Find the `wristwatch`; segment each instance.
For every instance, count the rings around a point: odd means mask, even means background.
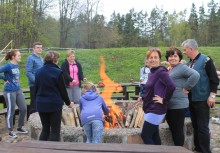
[[[215,97],[216,99],[216,95],[210,95],[210,97],[214,99]]]

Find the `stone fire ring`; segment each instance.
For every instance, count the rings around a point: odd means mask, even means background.
[[[141,130],[143,129],[139,128],[111,128],[113,129],[104,130],[102,141],[102,143],[116,143],[135,144],[142,144],[143,142],[140,136]],[[74,127],[62,124],[61,131],[61,141],[66,142],[73,142],[82,143],[86,142],[86,137],[83,131],[83,127]],[[42,127],[39,115],[38,113],[34,113],[30,115],[28,122],[28,126],[30,137],[34,140],[39,140],[39,138],[41,131]],[[184,147],[190,150],[192,150],[193,146],[192,126],[189,118],[186,118],[185,123],[185,142]],[[173,145],[173,143],[170,131],[168,127],[167,123],[162,123],[160,126],[160,133],[162,144],[163,145]]]

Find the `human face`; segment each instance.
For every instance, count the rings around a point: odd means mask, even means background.
[[[17,51],[13,59],[15,63],[16,62],[17,63],[21,61],[21,54],[18,50],[18,53]]]
[[[183,54],[185,54],[188,58],[192,58],[192,48],[186,45],[184,45],[183,48]]]
[[[75,60],[75,55],[74,54],[70,54],[67,58],[67,61],[70,63],[68,64],[73,64]]]
[[[145,66],[149,67],[149,63],[147,59],[145,59]]]
[[[180,60],[180,59],[177,53],[175,51],[174,55],[170,55],[168,58],[168,61],[171,67],[172,67],[178,64]]]
[[[148,64],[149,62],[150,67],[158,67],[160,64],[160,58],[157,52],[155,51],[153,52],[152,52],[148,59]]]
[[[33,51],[36,55],[40,56],[42,52],[42,45],[36,45],[33,47]]]

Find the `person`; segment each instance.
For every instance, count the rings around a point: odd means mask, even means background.
[[[58,60],[60,56],[58,52],[52,51],[48,51],[50,52],[47,52],[44,58],[44,65],[36,71],[35,76],[35,86],[36,104],[36,108],[39,113],[40,118],[42,125],[42,130],[40,135],[39,140],[46,141],[59,141],[60,139],[61,120],[62,116],[62,108],[64,103],[70,107],[73,107],[73,102],[70,102],[65,86],[62,70],[57,66]]]
[[[82,93],[83,93],[79,100],[80,102],[81,117],[81,121],[84,131],[85,134],[87,138],[87,143],[101,143],[104,126],[103,127],[104,122],[103,117],[103,111],[106,116],[109,112],[109,110],[105,103],[103,98],[97,94],[97,90],[95,86],[92,82],[88,82],[84,84],[82,88]]]
[[[194,150],[199,152],[206,153],[211,153],[210,148],[210,141],[209,124],[210,112],[210,108],[214,106],[217,89],[219,82],[219,81],[213,61],[209,56],[200,53],[198,47],[197,41],[193,39],[186,39],[181,45],[183,48],[183,53],[190,59],[187,65],[191,68],[195,70],[200,73],[200,78],[198,82],[190,91],[188,95],[189,95],[189,105],[190,115],[192,123],[194,136],[194,142],[195,148]]]
[[[68,95],[71,101],[74,101],[75,104],[79,104],[79,99],[81,95],[81,81],[86,81],[86,78],[84,77],[81,64],[76,60],[75,59],[75,51],[73,50],[68,50],[66,54],[66,58],[64,62],[62,63],[61,68],[63,70],[65,82],[67,93],[68,91]]]
[[[219,79],[220,79],[220,71],[216,71]]]
[[[16,104],[17,104],[19,111],[18,125],[17,132],[22,133],[28,133],[28,131],[23,128],[24,124],[24,120],[27,110],[27,106],[25,100],[25,98],[20,86],[20,73],[18,65],[19,62],[21,62],[21,56],[20,51],[16,49],[6,53],[5,60],[10,60],[10,62],[9,62],[4,65],[0,67],[0,73],[4,73],[4,76],[0,74],[0,79],[3,79],[5,82],[3,95],[6,102],[7,108],[7,115],[6,119],[7,127],[9,132],[9,136],[13,138],[17,138],[17,136],[15,132],[13,132],[13,119],[15,112],[15,108]]]
[[[168,62],[170,66],[169,70],[169,74],[176,86],[176,88],[171,99],[169,104],[168,105],[168,110],[166,116],[166,120],[168,124],[172,134],[173,142],[174,140],[174,145],[179,146],[183,146],[184,144],[185,139],[184,134],[184,127],[185,113],[189,105],[188,94],[188,93],[195,85],[198,81],[200,76],[198,72],[190,68],[186,65],[181,62],[183,57],[182,53],[178,48],[172,47],[167,50],[165,57]]]
[[[145,59],[145,66],[140,69],[140,97],[144,97],[146,95],[145,86],[146,83],[148,79],[148,75],[150,71],[149,64],[148,65],[148,61],[149,60]]]
[[[28,83],[30,91],[30,108],[28,114],[28,118],[29,116],[29,115],[36,112],[35,91],[35,85],[34,87],[35,81],[35,74],[37,70],[38,69],[43,66],[43,58],[41,57],[42,51],[42,43],[40,42],[36,42],[34,43],[33,44],[33,53],[30,55],[28,57],[26,61],[26,75],[28,78]]]
[[[160,66],[161,52],[158,48],[153,48],[148,51],[146,56],[150,66],[150,72],[148,76],[148,80],[145,86],[146,94],[146,95],[143,99],[144,122],[144,124],[142,129],[141,136],[145,144],[160,145],[161,145],[161,140],[159,134],[159,125],[163,120],[167,111],[167,105],[169,102],[175,89],[175,85],[173,81],[170,77],[168,73],[166,68],[164,66]]]

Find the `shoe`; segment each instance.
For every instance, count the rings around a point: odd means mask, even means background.
[[[9,134],[10,137],[13,138],[17,138],[17,135],[12,131],[10,131]]]
[[[17,132],[20,133],[27,134],[28,132],[28,131],[22,128],[17,128]]]

